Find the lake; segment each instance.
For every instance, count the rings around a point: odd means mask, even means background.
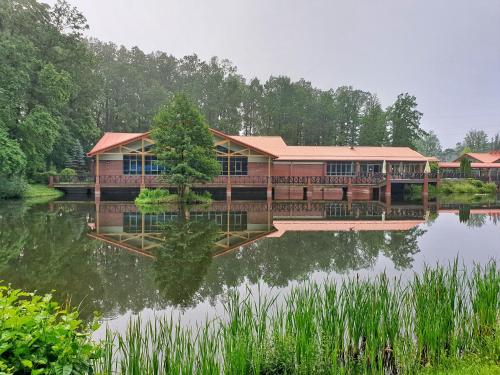
[[[113,329],[123,330],[130,316],[137,314],[147,317],[164,314],[182,314],[182,321],[189,325],[221,311],[220,303],[229,289],[236,288],[244,292],[285,295],[292,285],[309,280],[338,279],[349,276],[369,277],[384,271],[393,276],[406,277],[422,270],[425,264],[448,263],[458,257],[460,264],[484,263],[500,255],[500,200],[488,203],[471,205],[433,202],[428,204],[401,202],[388,206],[379,202],[273,202],[272,206],[264,202],[214,202],[210,207],[196,207],[180,211],[175,207],[141,211],[131,202],[55,201],[45,204],[32,205],[20,202],[0,202],[0,280],[30,291],[52,292],[60,302],[69,301],[80,310],[85,319],[90,319],[96,310]]]

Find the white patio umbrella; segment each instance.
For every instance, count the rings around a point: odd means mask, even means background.
[[[430,166],[429,161],[426,161],[426,164],[424,168],[424,173],[431,173],[431,169]]]

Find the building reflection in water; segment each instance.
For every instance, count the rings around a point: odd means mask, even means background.
[[[181,211],[175,206],[166,206],[158,212],[143,212],[132,203],[123,203],[105,202],[96,204],[95,220],[89,224],[91,230],[87,236],[150,258],[155,258],[155,249],[161,248],[165,238],[163,229],[166,224],[179,221],[204,222],[215,224],[218,228],[218,233],[213,243],[213,257],[219,257],[235,249],[265,237],[271,238],[280,237],[287,232],[310,232],[329,231],[333,232],[356,231],[406,231],[424,223],[435,206],[431,208],[420,205],[391,206],[380,202],[354,202],[341,201],[337,202],[282,202],[269,204],[265,202],[215,202],[207,207],[194,207],[189,211]]]

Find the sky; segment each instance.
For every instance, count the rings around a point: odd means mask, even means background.
[[[471,129],[483,129],[491,136],[500,130],[500,0],[244,0],[68,0],[86,16],[90,27],[87,35],[128,47],[137,46],[145,52],[160,50],[179,57],[194,53],[204,59],[214,56],[229,59],[246,79],[257,77],[264,81],[271,75],[286,75],[295,80],[303,78],[319,88],[326,89],[347,85],[377,94],[384,106],[390,105],[399,93],[406,92],[416,96],[420,111],[424,113],[421,126],[426,130],[433,130],[439,137],[444,147],[453,147]],[[43,0],[51,5],[56,1]]]

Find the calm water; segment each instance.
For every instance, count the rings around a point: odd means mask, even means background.
[[[147,315],[182,312],[182,319],[187,322],[198,321],[217,312],[228,288],[284,294],[299,281],[341,277],[357,273],[368,277],[383,271],[404,277],[421,271],[425,263],[448,262],[458,256],[464,264],[483,263],[500,255],[500,202],[471,206],[432,203],[428,205],[399,203],[388,206],[378,202],[356,203],[338,202],[316,203],[274,203],[271,208],[264,202],[216,202],[210,207],[200,207],[180,212],[173,206],[158,212],[142,213],[131,203],[56,202],[31,206],[18,202],[0,202],[0,279],[16,287],[43,292],[55,291],[56,298],[79,306],[84,317],[89,318],[98,310],[113,328],[122,330],[131,314]]]

